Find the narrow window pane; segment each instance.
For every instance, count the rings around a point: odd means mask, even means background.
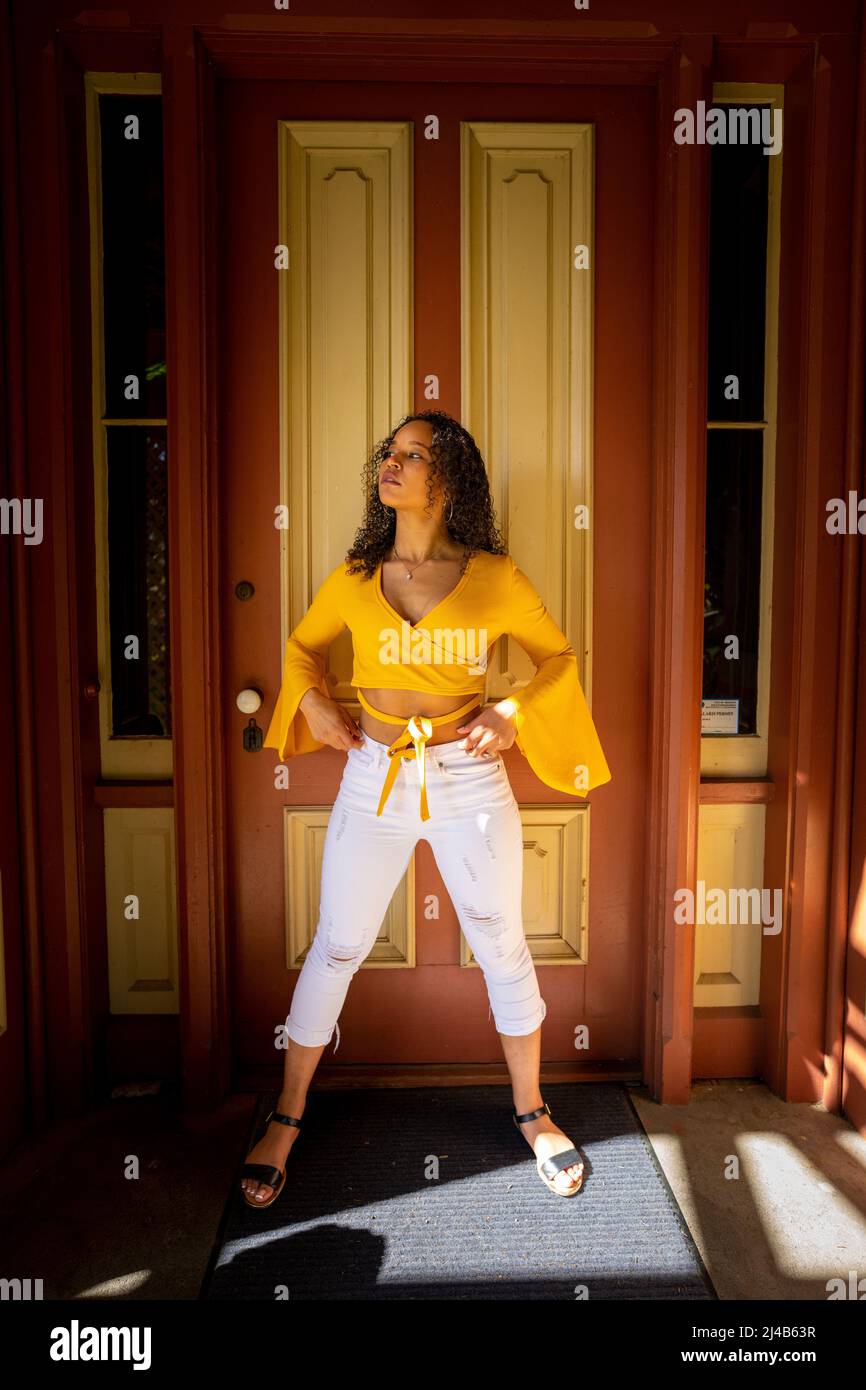
[[[761,421],[764,417],[764,351],[769,161],[775,156],[764,155],[762,144],[713,145],[711,156],[708,381],[708,419],[720,421]],[[733,399],[730,378],[737,377],[739,397]]]
[[[704,621],[703,699],[739,700],[738,723],[731,733],[756,734],[762,506],[762,473],[763,431],[709,430],[708,441]],[[738,655],[730,657],[731,637],[738,639]]]
[[[161,97],[136,93],[99,95],[100,122],[106,415],[110,418],[141,419],[166,418],[164,244]],[[139,398],[127,399],[129,377],[137,377]]]
[[[170,737],[171,731],[167,549],[167,498],[166,431],[164,427],[114,426],[108,428],[108,491],[109,607],[112,702],[112,736]]]

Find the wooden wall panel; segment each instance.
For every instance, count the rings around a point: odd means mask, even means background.
[[[537,965],[586,965],[589,957],[588,871],[591,805],[581,806],[520,806],[523,834],[523,923],[532,956]],[[476,964],[471,948],[461,932],[461,965]]]
[[[731,889],[741,894],[735,902],[746,905],[742,894],[751,890],[759,912],[762,900],[765,807],[761,805],[732,805],[700,806],[697,864],[697,881],[705,883],[705,891],[722,890],[729,905]],[[758,1005],[760,996],[762,926],[751,921],[734,925],[711,922],[695,924],[695,967],[694,1004],[701,1007]],[[688,931],[691,927],[682,924],[681,930]]]
[[[386,436],[395,420],[412,409],[413,315],[412,284],[412,122],[282,121],[279,128],[279,242],[288,249],[289,263],[280,280],[280,393],[281,501],[289,510],[289,526],[281,533],[282,617],[281,660],[286,638],[305,612],[319,585],[343,556],[358,524],[358,479],[370,440]],[[351,683],[352,636],[345,631],[329,650],[327,679],[333,697],[358,706]]]
[[[332,812],[330,808],[289,806],[285,808],[286,902],[286,969],[299,969],[303,963],[316,931],[319,918],[322,858],[325,836]],[[412,966],[416,965],[415,944],[415,861],[413,856],[392,897],[372,950],[361,966],[361,970],[385,966]]]
[[[594,127],[590,124],[505,122],[462,123],[462,418],[488,462],[495,507],[507,546],[575,647],[583,688],[591,705],[592,521],[592,406],[594,227]],[[518,644],[506,638],[497,645],[488,683],[488,699],[499,700],[533,677],[534,666]],[[589,527],[575,525],[587,514]]]
[[[110,997],[111,1014],[178,1013],[180,1007],[176,891],[174,816],[172,808],[106,808],[104,812],[106,893]],[[127,916],[129,898],[133,895],[138,899],[137,918]]]

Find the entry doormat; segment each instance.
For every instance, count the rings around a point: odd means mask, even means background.
[[[286,1182],[276,1202],[261,1212],[247,1207],[239,1188],[239,1172],[276,1098],[260,1099],[200,1296],[208,1300],[525,1300],[530,1299],[711,1300],[717,1297],[682,1215],[623,1085],[616,1083],[558,1084],[541,1088],[556,1123],[578,1148],[584,1163],[583,1189],[568,1199],[549,1192],[537,1174],[532,1149],[513,1123],[509,1086],[323,1091],[308,1094],[302,1127],[288,1157]]]

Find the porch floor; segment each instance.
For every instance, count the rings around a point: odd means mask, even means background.
[[[181,1117],[175,1097],[166,1092],[159,1098],[110,1102],[19,1147],[0,1167],[0,1225],[3,1229],[4,1278],[42,1278],[44,1299],[196,1299],[215,1242],[230,1185],[242,1159],[255,1097],[239,1093],[207,1116]],[[629,1087],[634,1104],[721,1300],[827,1300],[827,1281],[866,1268],[866,1143],[846,1120],[809,1104],[785,1104],[758,1081],[697,1082],[688,1107],[658,1106],[643,1087]],[[123,1201],[118,1184],[140,1180],[126,1175],[138,1161],[141,1177],[152,1177],[147,1204]]]

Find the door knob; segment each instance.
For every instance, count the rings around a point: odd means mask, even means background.
[[[244,689],[239,692],[236,698],[236,702],[238,709],[245,713],[250,714],[254,713],[261,707],[263,700],[263,696],[261,691],[254,687]]]
[[[258,688],[250,687],[242,690],[236,696],[237,707],[246,714],[252,715],[261,707],[263,699],[262,693]],[[263,744],[263,732],[254,718],[250,718],[243,732],[243,746],[245,751],[261,751]]]

